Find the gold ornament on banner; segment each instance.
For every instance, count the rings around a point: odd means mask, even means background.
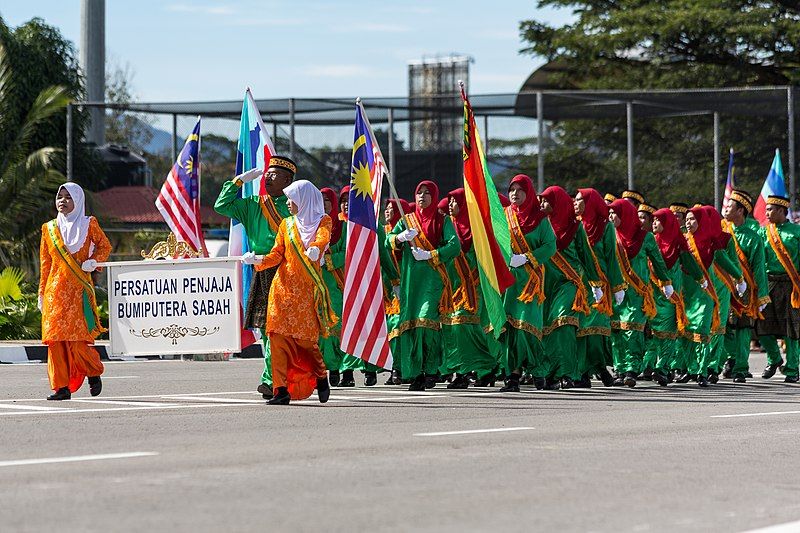
[[[141,251],[141,256],[145,259],[171,259],[181,257],[188,257],[193,258],[202,256],[201,252],[195,251],[189,243],[182,241],[178,241],[174,234],[170,233],[166,241],[156,242],[149,252]]]

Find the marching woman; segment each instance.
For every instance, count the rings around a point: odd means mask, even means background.
[[[652,230],[672,283],[674,292],[669,300],[661,290],[662,286],[652,275],[650,280],[656,307],[656,316],[650,320],[652,336],[647,342],[647,351],[655,362],[653,368],[653,380],[662,386],[667,386],[669,372],[675,368],[674,364],[680,349],[679,339],[683,339],[688,322],[683,294],[684,277],[689,276],[702,286],[703,282],[703,272],[690,252],[685,238],[681,231],[680,221],[670,209],[663,208],[655,211],[653,217]]]
[[[308,398],[316,387],[320,403],[328,401],[330,392],[326,368],[318,345],[319,338],[329,336],[338,319],[332,309],[329,292],[323,280],[320,265],[322,253],[330,242],[332,220],[325,214],[322,193],[308,180],[298,180],[284,189],[291,216],[282,221],[272,250],[266,256],[257,256],[250,252],[243,255],[243,262],[254,264],[257,271],[278,267],[270,291],[267,311],[266,328],[271,347],[274,396],[267,404],[289,404],[291,399],[298,400]]]
[[[384,384],[389,385],[401,385],[400,359],[398,345],[399,334],[398,330],[400,309],[399,299],[400,279],[400,269],[399,265],[402,254],[400,250],[392,250],[386,246],[386,236],[396,225],[404,213],[410,213],[413,209],[407,201],[400,199],[389,199],[384,209],[384,226],[378,230],[379,246],[379,253],[382,275],[384,294],[384,307],[386,314],[387,329],[390,346],[393,356],[393,367],[390,376]]]
[[[642,369],[643,358],[645,353],[645,342],[644,331],[647,320],[655,317],[657,312],[652,291],[650,287],[651,265],[654,277],[658,280],[666,297],[672,297],[674,290],[665,264],[652,233],[645,231],[638,216],[636,207],[626,198],[611,203],[609,212],[611,221],[616,228],[617,240],[617,252],[623,277],[628,286],[624,299],[619,303],[615,303],[612,321],[612,351],[616,369],[624,385],[632,388],[636,386],[636,379]]]
[[[511,205],[505,209],[510,231],[512,251],[511,271],[516,281],[502,296],[507,317],[506,330],[502,335],[503,349],[502,365],[508,378],[501,392],[518,392],[523,368],[534,376],[534,383],[538,389],[544,388],[546,375],[549,371],[549,365],[544,355],[541,339],[542,335],[545,265],[556,252],[556,238],[546,214],[541,208],[531,180],[528,176],[519,174],[511,180],[509,190]]]
[[[604,295],[595,260],[584,229],[575,214],[573,198],[561,187],[552,186],[542,191],[542,209],[547,213],[556,237],[557,252],[545,263],[545,289],[543,343],[546,358],[550,366],[547,388],[558,388],[557,380],[563,388],[571,388],[580,377],[577,359],[577,330],[580,325],[580,318],[590,315],[589,285],[595,303],[601,301]]]
[[[398,325],[401,372],[405,379],[413,379],[408,390],[421,391],[434,386],[441,361],[441,316],[453,312],[452,287],[446,266],[459,254],[461,247],[453,225],[449,218],[438,213],[439,192],[436,184],[431,181],[421,181],[415,191],[416,209],[401,219],[387,236],[387,245],[393,250],[402,250],[400,265],[400,312]]]
[[[608,206],[595,188],[579,189],[575,197],[575,212],[581,220],[593,252],[604,295],[600,302],[593,305],[589,316],[582,319],[578,334],[578,366],[581,373],[579,386],[591,387],[590,374],[597,374],[605,386],[613,386],[613,377],[606,367],[613,366],[611,346],[611,316],[613,312],[612,295],[616,303],[620,303],[624,297],[627,286],[622,277],[617,256],[615,228],[608,218]]]
[[[67,400],[78,390],[87,376],[92,397],[99,395],[102,389],[101,375],[104,370],[99,354],[92,346],[96,337],[105,330],[100,323],[91,273],[97,270],[96,264],[107,259],[112,248],[96,219],[85,215],[85,198],[82,187],[69,181],[59,188],[55,202],[57,217],[43,225],[40,252],[39,308],[42,313],[42,341],[48,348],[48,374],[51,388],[54,392],[47,400]]]
[[[470,383],[467,374],[474,372],[476,376],[475,386],[489,386],[493,383],[500,353],[500,345],[489,330],[489,322],[479,288],[476,253],[473,246],[472,234],[464,189],[460,188],[449,192],[449,212],[461,245],[461,251],[449,265],[448,270],[452,285],[453,301],[453,312],[442,317],[443,361],[441,369],[443,375],[457,374],[455,378],[446,388],[450,389],[466,389]]]
[[[686,359],[676,362],[676,382],[685,383],[694,378],[702,388],[708,386],[707,373],[711,355],[710,345],[712,332],[718,331],[720,327],[720,303],[716,290],[715,276],[711,267],[717,265],[738,280],[742,274],[737,264],[733,263],[725,251],[730,234],[722,235],[720,219],[713,216],[713,208],[707,209],[698,206],[691,209],[686,213],[685,223],[686,231],[685,236],[690,250],[704,274],[704,280],[701,285],[691,279],[691,276],[684,277],[684,295],[688,322],[685,347],[682,351]],[[714,226],[720,226],[720,232],[716,231]]]

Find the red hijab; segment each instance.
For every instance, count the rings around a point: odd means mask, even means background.
[[[640,250],[647,232],[641,227],[641,223],[638,217],[637,209],[628,199],[618,199],[611,203],[609,207],[614,211],[621,221],[620,225],[616,228],[616,232],[618,240],[622,245],[629,260],[634,258],[638,254]]]
[[[450,197],[446,196],[440,200],[437,205],[437,209],[447,215],[449,211],[449,198]]]
[[[722,230],[721,224],[722,218],[720,214],[711,206],[694,207],[689,210],[694,216],[697,221],[698,228],[693,235],[695,243],[704,266],[709,269],[713,261],[714,252],[725,248],[731,236]]]
[[[681,232],[680,223],[674,213],[668,208],[663,208],[655,211],[654,216],[661,224],[663,228],[662,232],[655,234],[655,238],[668,269],[672,268],[679,258],[680,254],[689,250],[688,245],[685,238]]]
[[[423,209],[415,204],[415,213],[422,227],[423,233],[433,247],[438,247],[442,239],[445,216],[438,212],[439,192],[438,186],[432,181],[426,180],[419,183],[415,190],[415,196],[422,186],[426,186],[431,195],[431,202],[427,208]]]
[[[541,194],[547,201],[552,208],[549,218],[556,236],[558,250],[562,250],[568,247],[572,241],[580,225],[575,215],[573,199],[562,187],[556,186],[551,186],[544,190]]]
[[[338,242],[341,237],[343,224],[339,217],[340,211],[337,194],[334,190],[328,187],[320,189],[324,199],[330,200],[331,206],[331,210],[328,214],[332,221],[331,236],[329,246],[332,246]]]
[[[401,213],[400,206],[402,206],[402,213],[406,214],[410,213],[412,209],[407,201],[400,199],[387,199],[387,205],[392,204],[394,208],[393,211],[393,216],[391,220],[386,220],[386,224],[393,228],[401,218]]]
[[[465,252],[469,251],[472,246],[473,240],[468,210],[466,202],[465,188],[459,188],[450,192],[447,196],[453,198],[458,206],[459,210],[458,215],[453,218],[457,234],[461,243],[462,251]]]
[[[538,226],[539,222],[547,216],[545,212],[541,209],[540,203],[533,185],[531,178],[526,175],[520,174],[514,177],[509,184],[509,190],[513,184],[519,185],[525,193],[526,197],[524,202],[519,206],[512,204],[512,209],[516,215],[519,223],[521,232],[526,234],[532,231]]]
[[[348,184],[341,189],[339,193],[337,208],[340,211],[338,216],[340,220],[346,221],[348,218],[347,214],[340,210],[340,205],[343,198],[348,197],[349,200],[349,193],[351,188]]]
[[[584,201],[585,208],[581,216],[583,225],[588,237],[589,242],[593,246],[601,240],[607,224],[609,223],[608,216],[609,207],[605,202],[599,192],[592,188],[583,188],[578,190]]]

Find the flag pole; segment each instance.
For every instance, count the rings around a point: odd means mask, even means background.
[[[202,129],[198,129],[198,160],[197,164],[198,182],[197,200],[198,202],[198,211],[197,215],[198,219],[197,229],[198,233],[197,237],[202,249],[200,250],[204,257],[208,257],[208,252],[203,236],[202,226],[200,220],[200,207],[202,204],[201,200],[202,166],[201,152],[202,146]],[[197,122],[201,123],[201,115],[198,115]]]

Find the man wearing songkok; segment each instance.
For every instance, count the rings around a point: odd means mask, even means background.
[[[753,208],[752,196],[741,190],[733,190],[729,201],[723,208],[722,213],[725,219],[724,226],[726,231],[732,235],[732,241],[735,247],[747,288],[743,296],[732,293],[731,310],[724,341],[726,360],[723,373],[724,377],[733,377],[735,383],[744,383],[749,372],[749,363],[750,343],[756,319],[762,317],[761,312],[769,301],[769,289],[765,261],[764,240],[744,222]]]
[[[413,380],[409,387],[410,391],[422,391],[435,386],[441,361],[441,316],[453,312],[452,289],[447,266],[460,252],[461,246],[451,219],[438,212],[439,192],[438,187],[434,182],[425,180],[419,183],[415,191],[416,209],[401,219],[387,236],[387,245],[393,250],[403,251],[400,266],[400,318],[398,327],[402,377]]]
[[[625,190],[622,194],[622,198],[627,200],[635,206],[638,210],[639,205],[645,202],[644,196],[640,192],[633,190]]]
[[[578,364],[582,374],[575,387],[591,387],[590,374],[597,374],[605,386],[613,385],[613,377],[606,367],[613,366],[611,343],[611,316],[613,312],[613,302],[620,303],[624,298],[627,285],[623,280],[617,256],[615,228],[608,218],[609,208],[595,189],[587,188],[578,190],[574,203],[575,211],[582,223],[590,244],[601,280],[604,296],[599,303],[593,304],[590,315],[581,318],[578,334]]]
[[[290,215],[283,191],[292,181],[297,170],[296,164],[288,157],[274,156],[269,159],[266,170],[251,169],[224,183],[214,206],[215,211],[224,216],[237,220],[243,225],[247,238],[249,251],[259,255],[267,254],[273,246],[281,221]],[[273,389],[269,343],[264,331],[269,290],[276,268],[254,273],[248,296],[245,314],[244,327],[261,330],[265,356],[265,366],[258,389],[265,399],[271,398]],[[256,195],[246,198],[240,197],[240,190],[243,185],[253,180],[262,175],[262,190]]]
[[[756,331],[762,346],[766,349],[768,363],[762,375],[765,380],[771,378],[780,367],[786,382],[794,383],[798,382],[798,339],[800,339],[800,275],[797,270],[800,263],[800,226],[788,221],[789,200],[785,197],[769,195],[767,200],[766,210],[767,224],[760,229],[760,234],[765,243],[766,269],[768,280],[770,301],[762,311],[763,318],[756,321]],[[780,336],[785,340],[786,356],[785,366],[781,356],[777,341]]]
[[[332,309],[329,292],[323,280],[320,265],[322,253],[329,244],[332,224],[330,217],[325,213],[322,194],[310,181],[298,180],[284,189],[291,216],[281,222],[272,250],[263,257],[248,251],[242,258],[245,263],[254,264],[257,271],[278,267],[270,289],[265,330],[270,340],[274,386],[274,397],[266,403],[288,405],[291,399],[300,400],[308,398],[316,387],[320,403],[327,402],[330,392],[326,368],[318,344],[319,338],[329,336],[338,319]]]

